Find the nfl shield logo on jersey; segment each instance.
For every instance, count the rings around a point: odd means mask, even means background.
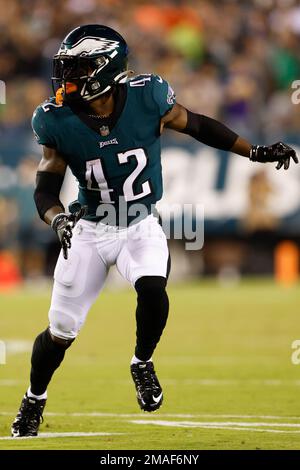
[[[100,130],[100,135],[104,137],[109,135],[110,131],[109,132],[109,127],[107,126],[101,126],[99,130]]]

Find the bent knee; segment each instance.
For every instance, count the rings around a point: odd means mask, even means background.
[[[70,339],[64,339],[56,336],[52,334],[49,326],[49,334],[52,341],[52,342],[66,350],[67,349],[69,348],[75,339],[76,338]]]
[[[58,343],[61,343],[66,341],[71,342],[76,338],[78,334],[80,329],[80,325],[78,321],[75,316],[71,313],[54,309],[50,309],[49,314],[49,329],[51,336],[52,340]]]
[[[135,284],[135,288],[139,296],[148,297],[167,296],[166,290],[167,280],[165,277],[159,276],[143,276],[137,280]]]

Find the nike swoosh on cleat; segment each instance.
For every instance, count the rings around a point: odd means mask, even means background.
[[[152,398],[155,403],[159,403],[159,402],[161,399],[163,395],[163,392],[161,392],[161,394],[157,397],[152,396]]]

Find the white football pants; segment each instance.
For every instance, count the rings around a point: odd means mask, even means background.
[[[134,286],[135,282],[142,276],[167,276],[167,270],[169,254],[165,235],[156,217],[150,215],[140,222],[128,228],[120,228],[83,220],[79,221],[73,231],[72,246],[68,253],[68,260],[64,259],[61,251],[58,259],[54,274],[54,283],[51,304],[49,313],[50,331],[54,336],[64,339],[72,339],[76,337],[85,320],[90,307],[96,299],[104,284],[110,267],[115,264],[120,274]]]

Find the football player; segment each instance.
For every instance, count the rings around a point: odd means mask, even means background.
[[[159,408],[163,400],[163,393],[154,369],[152,356],[166,324],[169,306],[166,288],[169,269],[169,255],[166,238],[153,208],[162,195],[160,135],[165,127],[189,135],[203,143],[216,148],[230,151],[258,162],[277,162],[277,168],[288,169],[291,160],[298,162],[295,150],[281,142],[268,146],[252,145],[221,123],[204,115],[195,114],[176,102],[174,92],[168,83],[159,76],[150,74],[131,77],[127,67],[128,47],[123,37],[111,28],[100,25],[84,25],[73,30],[67,35],[53,61],[55,96],[39,106],[34,113],[32,123],[37,140],[43,147],[43,156],[38,168],[34,198],[39,215],[58,235],[62,248],[54,274],[54,283],[49,316],[49,325],[35,340],[32,351],[30,383],[12,427],[12,436],[37,436],[47,397],[47,387],[53,374],[63,360],[65,353],[77,336],[93,303],[104,285],[110,266],[116,265],[121,275],[129,281],[137,293],[135,352],[131,361],[131,373],[136,389],[137,399],[141,409],[150,412]],[[79,188],[78,205],[71,214],[67,214],[59,197],[67,166],[77,179]],[[136,203],[144,215],[136,221]]]

